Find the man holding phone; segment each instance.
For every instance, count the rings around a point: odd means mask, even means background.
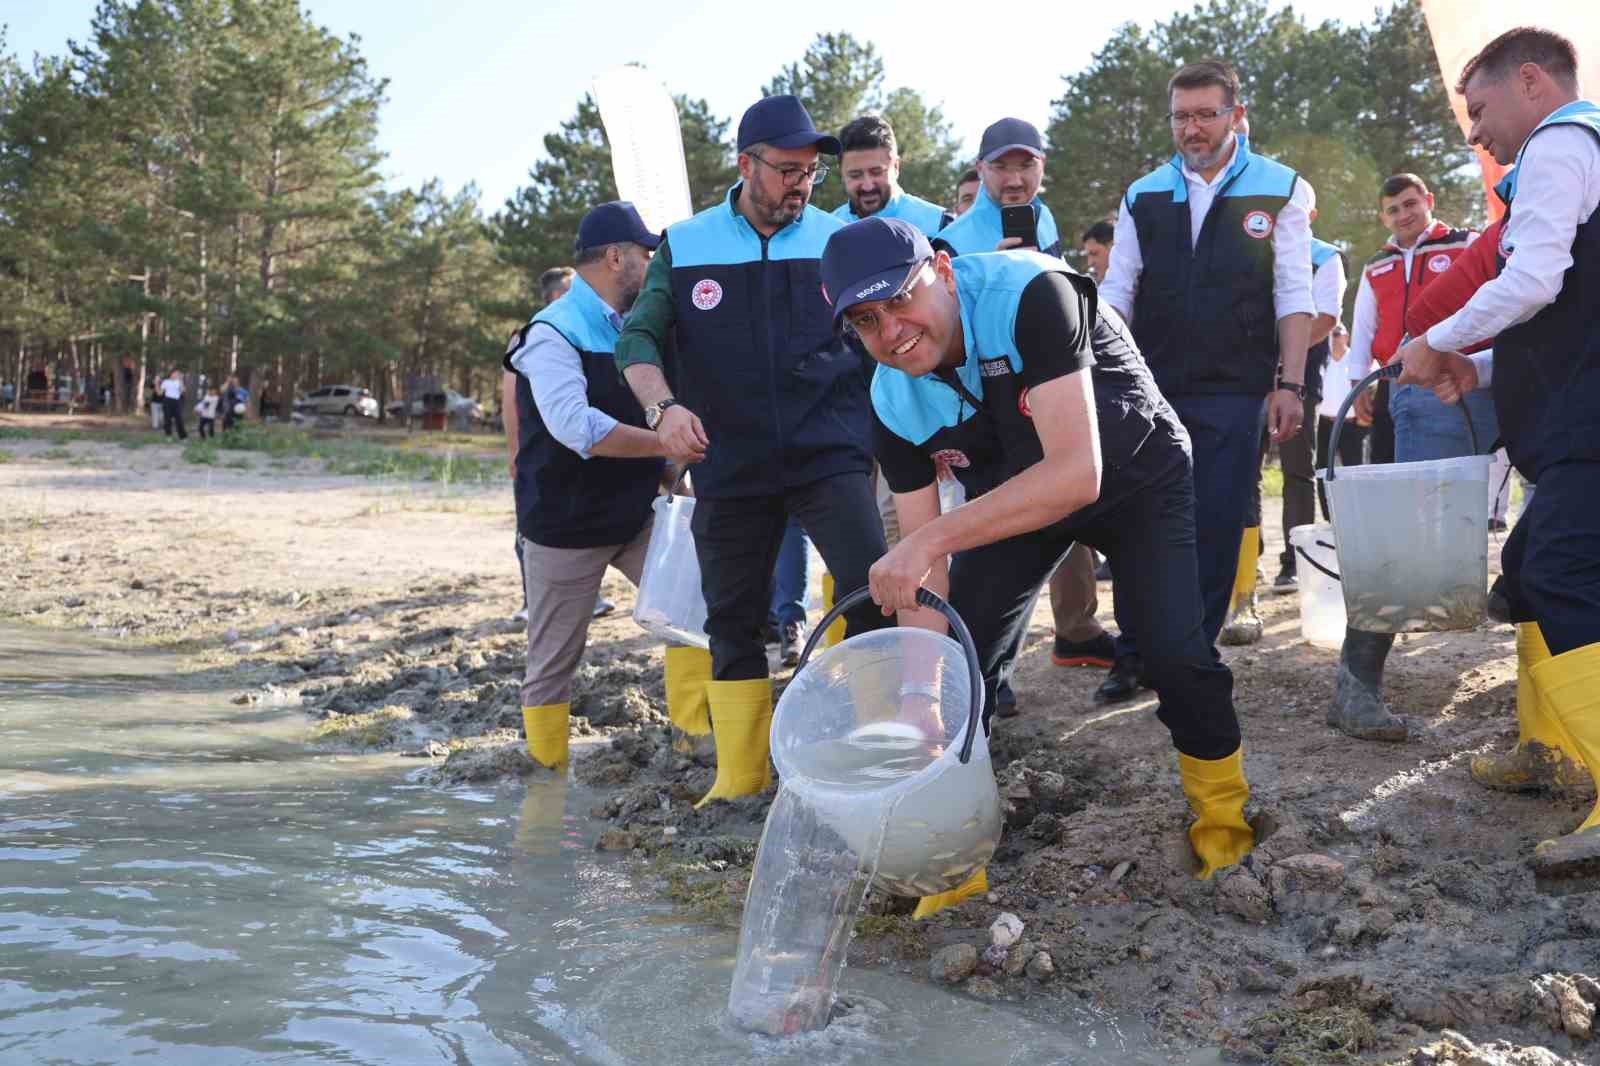
[[[1125,317],[1163,395],[1170,401],[1192,437],[1200,582],[1208,641],[1220,635],[1240,566],[1254,568],[1259,529],[1244,527],[1256,479],[1263,408],[1272,441],[1282,443],[1299,433],[1304,416],[1305,366],[1313,314],[1310,216],[1315,194],[1292,169],[1253,152],[1243,126],[1246,110],[1237,73],[1225,62],[1209,59],[1186,65],[1168,81],[1169,121],[1176,152],[1170,161],[1131,184],[1118,216],[1108,272],[1099,294]],[[1131,697],[1139,684],[1137,645],[1125,625],[1118,643],[1118,663],[1100,696],[1107,701]]]
[[[938,233],[932,246],[953,256],[1016,249],[1036,250],[1060,258],[1062,246],[1053,216],[1038,194],[1044,180],[1046,153],[1038,128],[1021,118],[1002,118],[983,131],[977,168],[980,185],[974,205]],[[1052,660],[1058,666],[1112,667],[1116,645],[1097,620],[1098,598],[1093,551],[1075,546],[1049,580],[1055,635]],[[1000,691],[998,713],[1008,717],[1016,711],[1008,681]]]

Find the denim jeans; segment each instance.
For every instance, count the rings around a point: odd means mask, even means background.
[[[768,618],[770,624],[777,628],[790,622],[805,622],[805,597],[809,582],[809,557],[810,541],[801,525],[791,516],[783,537],[773,574],[771,601]]]
[[[1444,404],[1429,389],[1405,385],[1392,387],[1390,395],[1390,410],[1395,428],[1395,462],[1407,462],[1451,458],[1475,454],[1487,454],[1498,437],[1498,425],[1490,392],[1486,389],[1473,391],[1463,401],[1470,416],[1476,439],[1475,449],[1467,428],[1467,422],[1458,406]]]

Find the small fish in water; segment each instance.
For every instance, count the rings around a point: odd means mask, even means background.
[[[1391,618],[1404,612],[1405,608],[1400,605],[1388,605],[1378,609],[1377,615],[1382,618]]]

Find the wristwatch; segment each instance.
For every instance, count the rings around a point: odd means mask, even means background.
[[[1293,393],[1297,398],[1303,402],[1306,398],[1306,386],[1302,383],[1289,382],[1284,379],[1281,376],[1277,378],[1275,385],[1276,390],[1289,391]]]
[[[647,429],[656,430],[667,408],[678,405],[678,401],[670,397],[646,408],[644,413]]]

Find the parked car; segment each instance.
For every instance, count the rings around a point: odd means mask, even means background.
[[[355,415],[376,418],[378,414],[378,403],[369,390],[346,385],[320,387],[294,402],[294,410],[308,413]]]
[[[451,418],[464,416],[474,421],[482,419],[485,415],[482,405],[476,400],[462,395],[454,390],[448,389],[444,391],[446,396],[446,415]],[[387,411],[391,417],[404,417],[407,413],[407,405],[398,401],[388,405]],[[420,418],[424,411],[421,397],[416,397],[409,403],[409,415],[414,418]]]

